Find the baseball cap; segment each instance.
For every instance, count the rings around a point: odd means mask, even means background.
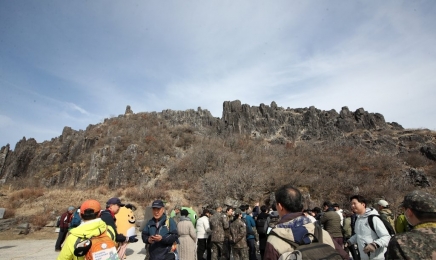
[[[380,200],[376,203],[379,205],[383,207],[385,207],[389,206],[389,205],[387,201],[382,199],[383,200]]]
[[[83,202],[80,208],[80,212],[85,212],[85,210],[90,209],[91,209],[96,213],[101,211],[101,207],[99,202],[95,200],[85,200],[87,201]]]
[[[160,208],[164,207],[164,204],[162,200],[155,200],[154,202],[153,200],[152,207],[153,208]]]
[[[125,204],[122,204],[119,198],[114,197],[114,198],[109,199],[106,203],[106,205],[117,205],[121,207],[125,206]]]
[[[436,196],[426,192],[418,190],[416,190],[411,192],[405,196],[403,201],[402,204],[403,207],[412,209],[420,212],[435,213],[436,213]]]

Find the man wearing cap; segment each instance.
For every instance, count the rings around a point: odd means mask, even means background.
[[[153,218],[148,221],[144,228],[142,232],[142,239],[144,243],[149,244],[149,250],[150,260],[159,260],[164,259],[166,254],[170,252],[174,243],[178,241],[178,237],[177,226],[175,222],[172,218],[167,217],[165,213],[165,209],[164,204],[162,200],[155,200],[152,204]]]
[[[235,219],[230,225],[230,241],[232,245],[233,259],[236,260],[245,260],[249,258],[248,253],[246,239],[245,241],[246,235],[246,224],[241,220],[242,218],[242,210],[238,208],[235,211]]]
[[[69,206],[71,207],[68,207],[67,211],[61,215],[60,220],[59,231],[57,240],[55,246],[55,251],[61,251],[61,246],[65,239],[68,232],[69,224],[71,221],[75,208],[73,206]]]
[[[390,209],[389,206],[388,202],[385,200],[382,199],[377,202],[377,208],[381,218],[385,220],[391,225],[392,229],[396,228],[395,227],[395,220],[394,215]]]
[[[115,241],[121,243],[128,242],[133,243],[139,241],[136,237],[136,235],[128,237],[124,236],[123,234],[119,234],[117,231],[116,224],[115,225],[116,220],[115,216],[119,211],[121,206],[122,208],[126,204],[122,204],[119,198],[110,198],[106,203],[106,210],[101,211],[101,218],[107,225],[112,227],[112,228],[115,232]]]
[[[409,232],[398,234],[391,239],[388,246],[388,250],[386,259],[436,259],[436,196],[420,190],[415,190],[405,196],[402,205],[405,209],[404,214],[408,223],[413,226],[413,229]]]
[[[92,237],[99,236],[105,232],[113,241],[115,237],[114,232],[112,228],[99,218],[101,210],[101,207],[99,202],[95,200],[87,200],[83,202],[80,208],[80,215],[83,221],[81,225],[71,230],[69,235],[66,239],[61,251],[56,260],[82,260],[86,257],[78,257],[74,255],[75,247],[78,240],[81,241]]]

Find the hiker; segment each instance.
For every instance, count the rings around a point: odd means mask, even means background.
[[[230,229],[225,229],[225,236],[223,246],[223,251],[224,257],[226,260],[230,260],[231,251],[230,236]],[[226,212],[227,220],[229,222],[229,226],[233,219],[233,207],[229,206],[227,206]]]
[[[177,225],[177,229],[179,237],[179,241],[180,243],[177,250],[180,260],[194,260],[196,257],[196,240],[197,238],[195,229],[192,223],[190,218],[188,217],[189,213],[185,208],[180,211],[181,216]]]
[[[104,236],[109,236],[112,241],[115,239],[113,228],[109,226],[103,221],[99,218],[101,209],[100,203],[95,200],[87,200],[83,202],[80,208],[81,216],[83,223],[77,227],[70,230],[70,234],[66,239],[61,251],[56,260],[82,260],[86,258],[84,256],[78,257],[74,255],[75,247],[77,243],[83,240],[88,239],[99,236],[105,234]]]
[[[256,251],[256,236],[257,234],[255,232],[256,224],[252,216],[250,215],[251,211],[249,205],[244,205],[240,207],[240,208],[242,212],[242,219],[246,221],[245,222],[247,229],[246,239],[249,251],[249,260],[257,260]]]
[[[248,257],[248,253],[246,239],[246,227],[245,223],[241,220],[242,218],[242,213],[241,209],[236,209],[235,212],[235,217],[234,215],[235,220],[230,224],[230,240],[232,244],[233,258],[235,260],[246,260],[250,257]]]
[[[343,214],[343,209],[341,209],[338,203],[333,203],[333,208],[338,215],[340,216],[341,222],[341,226],[343,226],[343,220],[344,220],[343,216],[342,212]]]
[[[257,215],[256,224],[256,228],[259,235],[259,249],[261,257],[262,260],[265,252],[266,243],[267,239],[267,233],[266,233],[268,228],[270,219],[270,215],[267,213],[267,209],[268,209],[266,205],[262,205],[260,208],[261,212]],[[266,223],[266,227],[267,229],[265,231],[265,225],[262,223]]]
[[[341,219],[339,215],[335,210],[333,207],[332,203],[328,201],[324,201],[323,206],[324,214],[323,214],[320,219],[320,223],[324,226],[323,227],[333,238],[342,248],[344,243],[343,240],[343,236],[341,226]]]
[[[213,215],[210,219],[210,227],[212,232],[211,235],[211,241],[212,245],[211,250],[212,250],[211,259],[216,260],[220,259],[226,255],[223,251],[223,246],[225,238],[225,230],[229,228],[229,224],[227,216],[222,212],[222,208],[220,205],[216,205],[215,209],[216,209]]]
[[[420,190],[415,190],[405,196],[402,205],[405,209],[404,214],[408,223],[414,227],[411,231],[394,236],[389,243],[386,259],[436,259],[436,196]]]
[[[59,229],[58,237],[55,246],[55,251],[61,251],[61,247],[63,242],[64,242],[68,232],[69,228],[69,223],[70,223],[73,216],[73,213],[75,209],[73,206],[69,206],[71,207],[68,207],[67,211],[62,214],[60,218],[60,222]]]
[[[106,203],[106,210],[101,211],[101,218],[107,225],[111,226],[115,233],[115,240],[118,244],[119,242],[118,249],[118,253],[120,258],[124,257],[124,254],[126,250],[127,244],[128,243],[134,243],[138,241],[138,240],[135,235],[128,237],[127,237],[122,234],[117,232],[117,228],[115,223],[116,221],[115,215],[119,212],[120,208],[125,206],[125,204],[122,204],[119,198],[110,198]]]
[[[381,218],[385,219],[391,226],[393,228],[395,228],[395,220],[394,215],[390,209],[389,210],[389,205],[387,201],[382,199],[377,202],[377,208]]]
[[[372,259],[384,259],[384,253],[386,252],[387,246],[391,237],[388,231],[380,218],[376,217],[372,218],[374,230],[371,230],[369,223],[369,218],[371,215],[375,215],[379,216],[378,211],[372,208],[367,208],[367,201],[362,195],[355,195],[350,197],[351,207],[352,211],[358,215],[354,228],[355,234],[347,241],[346,245],[347,247],[354,244],[358,245],[359,252],[361,260]]]
[[[280,219],[276,227],[269,234],[265,249],[264,260],[278,260],[282,253],[293,252],[295,248],[294,246],[284,241],[283,238],[292,241],[301,241],[306,234],[312,233],[316,230],[315,223],[311,223],[311,220],[303,215],[302,210],[303,210],[302,197],[300,191],[296,188],[290,185],[284,185],[275,192],[276,206]],[[327,231],[320,229],[319,230],[323,236],[321,243],[328,245],[333,252],[341,252],[342,259],[348,259],[349,257],[344,250],[335,243]],[[312,240],[313,236],[308,239]]]
[[[178,235],[177,226],[174,219],[168,217],[165,212],[164,204],[162,200],[155,200],[152,204],[153,217],[148,221],[144,228],[142,232],[142,239],[144,243],[149,244],[149,260],[160,260],[165,258],[165,255],[169,253],[172,249],[174,243],[178,241]]]
[[[198,219],[196,224],[197,238],[197,260],[204,260],[203,256],[205,251],[207,251],[207,260],[211,260],[211,246],[209,240],[211,232],[210,227],[209,221],[209,217],[211,216],[210,212],[208,209],[204,209],[202,214],[200,218]]]

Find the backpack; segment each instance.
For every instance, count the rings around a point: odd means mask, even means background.
[[[256,220],[256,228],[259,235],[263,235],[267,233],[268,225],[269,227],[270,217],[259,219]]]
[[[72,228],[79,226],[81,223],[81,218],[79,212],[76,210],[71,221],[69,225],[71,229]]]
[[[282,237],[275,233],[273,229],[268,235],[273,235],[281,239],[295,248],[293,251],[284,253],[280,256],[279,260],[307,260],[329,259],[333,259],[342,260],[341,256],[334,248],[327,244],[323,244],[323,231],[321,227],[318,222],[314,223],[315,227],[314,234],[307,233],[302,237],[301,241],[292,241],[288,239]],[[313,239],[309,244],[304,241],[307,236],[308,239],[312,235]]]
[[[120,260],[117,252],[116,245],[115,241],[109,236],[114,234],[108,230],[105,231],[98,236],[91,237],[90,239],[86,239],[81,241],[81,238],[78,238],[76,243],[74,247],[75,248],[74,253],[75,256],[84,256],[86,260]]]
[[[60,227],[60,222],[61,216],[58,216],[56,222],[56,227],[60,228],[58,227]]]
[[[378,215],[372,215],[368,216],[368,222],[370,227],[375,234],[376,232],[374,226],[373,219],[374,217],[378,217],[383,223],[388,232],[391,237],[395,236],[395,231],[393,227],[391,225],[387,220],[383,218]]]

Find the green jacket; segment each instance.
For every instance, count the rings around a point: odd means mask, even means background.
[[[73,252],[74,252],[74,247],[79,237],[81,240],[89,238],[94,236],[98,236],[102,233],[107,230],[112,239],[115,242],[114,231],[111,227],[106,225],[106,223],[99,218],[92,220],[83,223],[77,227],[73,229],[71,229],[65,241],[61,251],[56,260],[81,260],[85,257],[76,257]]]

